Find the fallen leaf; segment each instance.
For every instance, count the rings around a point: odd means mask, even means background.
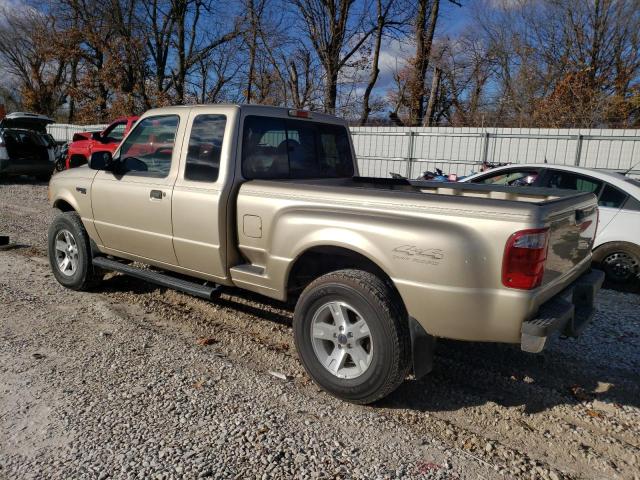
[[[417,465],[419,473],[424,474],[437,471],[441,469],[441,465],[431,462],[426,462],[422,461],[417,463]]]
[[[205,381],[204,380],[200,380],[193,384],[193,387],[196,389],[201,389],[204,385]]]
[[[219,341],[212,337],[202,337],[198,339],[197,339],[196,343],[199,345],[203,346],[212,345],[218,343],[218,342]]]
[[[280,372],[273,371],[269,371],[268,373],[273,376],[282,380],[288,381],[289,379],[290,378],[286,375]]]
[[[602,418],[603,416],[603,415],[596,411],[591,409],[587,409],[586,412],[589,416],[597,418]]]

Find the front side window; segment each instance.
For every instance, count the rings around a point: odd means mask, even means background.
[[[140,175],[162,178],[166,177],[170,171],[175,138],[180,118],[176,115],[161,116],[148,117],[139,122],[121,146],[119,158],[121,173],[134,173]]]
[[[354,175],[353,162],[346,128],[341,126],[304,121],[254,116],[248,116],[244,122],[242,157],[242,165],[243,175],[249,179],[272,179],[331,178],[346,178]]]
[[[120,123],[113,125],[107,130],[105,132],[103,136],[106,139],[117,142],[121,141],[124,137],[126,126],[126,122]]]
[[[185,169],[185,179],[194,181],[205,182],[215,182],[218,177],[223,139],[226,125],[226,116],[217,114],[203,114],[195,117],[191,130]]]
[[[497,172],[491,175],[476,180],[472,183],[477,183],[491,185],[514,186],[530,186],[534,184],[538,178],[539,172],[536,170],[527,169],[523,170],[512,170]]]

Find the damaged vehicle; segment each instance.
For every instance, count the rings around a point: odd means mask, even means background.
[[[539,353],[552,336],[578,337],[593,318],[595,298],[605,274],[591,268],[591,252],[598,222],[597,198],[593,193],[562,190],[359,177],[357,161],[346,122],[333,116],[306,111],[254,105],[207,105],[158,108],[144,114],[115,152],[93,152],[88,165],[58,173],[50,182],[49,201],[59,212],[50,225],[48,236],[49,261],[56,280],[67,288],[86,291],[96,286],[106,271],[115,271],[213,301],[223,288],[237,287],[294,305],[293,334],[300,361],[312,379],[327,392],[351,402],[365,404],[384,398],[401,384],[411,369],[417,379],[432,370],[435,338],[517,344],[524,352]]]
[[[54,123],[54,120],[44,115],[21,112],[13,112],[0,121],[0,176],[15,175],[30,175],[39,180],[46,181],[51,177],[54,167],[57,145],[54,139],[46,130],[47,125]]]

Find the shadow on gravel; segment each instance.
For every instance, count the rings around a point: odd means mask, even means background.
[[[633,293],[640,294],[640,279],[634,283],[627,284],[621,285],[617,284],[607,281],[603,284],[603,288],[625,293]]]
[[[0,185],[42,185],[47,186],[50,182],[47,180],[37,180],[36,178],[28,176],[4,176],[0,175]]]
[[[292,313],[288,316],[264,307],[269,307],[279,311],[288,310],[287,306],[281,302],[250,292],[241,291],[237,289],[222,287],[219,296],[213,302],[218,306],[228,308],[259,317],[272,322],[284,325],[291,326],[292,320]],[[105,292],[128,292],[134,294],[148,294],[157,291],[162,293],[170,289],[123,275],[115,275],[101,283],[96,291]],[[188,296],[189,300],[207,301]],[[254,306],[245,302],[254,302]]]
[[[422,411],[454,411],[465,407],[480,406],[490,402],[506,407],[523,406],[526,413],[537,413],[558,405],[577,405],[581,402],[596,400],[609,404],[614,410],[619,404],[640,407],[640,373],[612,364],[585,348],[578,359],[563,350],[563,340],[555,339],[550,349],[538,355],[523,353],[518,346],[489,343],[476,343],[438,340],[434,371],[420,380],[407,380],[393,394],[376,405],[388,408],[407,408]],[[219,297],[213,301],[216,305],[259,317],[277,324],[291,326],[293,307],[260,295],[238,289],[223,287]],[[98,291],[140,294],[163,293],[168,289],[122,275],[116,275],[104,281]],[[184,302],[205,301],[190,297]]]
[[[576,405],[582,402],[597,400],[607,404],[613,409],[623,405],[640,407],[640,375],[611,365],[606,365],[586,352],[582,363],[577,364],[575,359],[570,360],[559,351],[547,351],[538,355],[524,353],[516,346],[499,344],[459,342],[442,339],[438,344],[434,372],[419,380],[408,380],[394,393],[378,404],[384,408],[407,408],[422,411],[451,411],[492,402],[504,407],[524,406],[524,413],[537,413],[558,405]]]

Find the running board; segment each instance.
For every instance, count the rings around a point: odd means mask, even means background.
[[[143,269],[137,268],[103,256],[93,257],[93,265],[102,269],[115,271],[153,283],[162,286],[170,288],[195,296],[209,300],[211,301],[219,286],[209,286],[175,277],[169,274]]]

